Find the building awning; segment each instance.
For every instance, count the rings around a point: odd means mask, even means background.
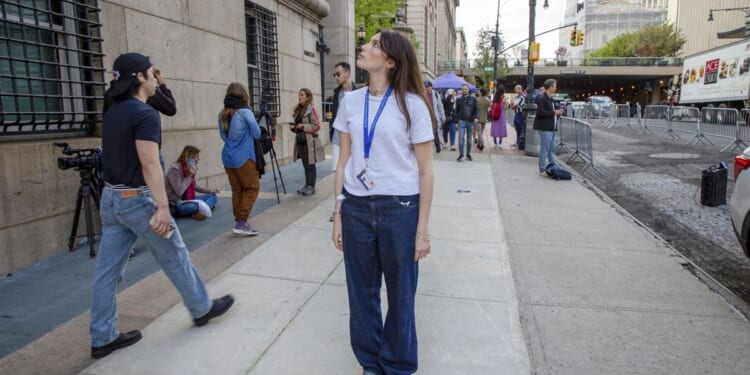
[[[740,39],[745,37],[745,33],[746,27],[744,26],[739,28],[732,30],[721,32],[717,32],[717,35],[718,39]]]

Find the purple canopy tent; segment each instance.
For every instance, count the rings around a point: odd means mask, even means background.
[[[467,84],[471,93],[476,92],[477,88],[473,85],[465,81],[456,75],[452,72],[448,72],[438,77],[432,81],[433,88],[439,90],[443,91],[449,89],[460,90],[463,84]]]

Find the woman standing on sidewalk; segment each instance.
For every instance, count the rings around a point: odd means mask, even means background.
[[[320,122],[314,106],[312,93],[310,89],[302,88],[298,94],[298,104],[295,108],[294,113],[294,122],[292,125],[292,130],[296,135],[293,153],[293,162],[300,158],[303,164],[305,175],[305,186],[297,190],[297,193],[306,196],[315,194],[315,185],[317,176],[316,165],[314,164],[325,160],[325,155],[323,147],[318,135],[320,128]]]
[[[235,221],[233,229],[234,234],[249,236],[254,236],[259,233],[247,222],[259,192],[260,177],[256,164],[256,157],[264,157],[260,155],[255,155],[254,140],[260,138],[260,130],[253,113],[248,107],[249,103],[249,95],[247,89],[240,83],[231,83],[228,88],[224,101],[224,109],[220,112],[218,122],[219,133],[224,143],[222,151],[222,159],[232,190],[232,204]]]
[[[336,171],[333,239],[335,247],[344,253],[350,313],[350,338],[353,351],[365,374],[411,374],[417,371],[417,342],[415,320],[415,295],[417,287],[418,261],[430,252],[428,225],[433,192],[432,149],[434,115],[425,96],[416,55],[409,41],[400,34],[389,30],[376,33],[364,46],[357,59],[357,65],[369,72],[370,86],[352,92],[343,99],[334,126],[340,133],[340,158]],[[389,308],[383,325],[380,296],[381,277],[385,278]]]
[[[503,85],[498,85],[493,96],[493,99],[490,111],[492,117],[497,117],[491,120],[491,135],[495,147],[501,147],[503,138],[507,136],[507,120],[505,104],[505,93]],[[499,116],[495,114],[499,112]]]
[[[455,113],[455,90],[449,88],[446,93],[446,97],[443,102],[445,115],[445,122],[442,124],[444,145],[448,144],[450,138],[450,150],[455,151],[456,120]]]

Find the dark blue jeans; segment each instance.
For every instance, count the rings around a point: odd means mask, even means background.
[[[398,375],[415,373],[417,369],[417,342],[415,318],[415,299],[418,275],[418,263],[414,260],[416,231],[419,208],[419,195],[356,197],[344,191],[346,197],[341,206],[343,251],[346,273],[350,313],[350,339],[354,355],[363,368],[377,374]],[[388,310],[383,324],[380,294],[383,276],[386,283]]]

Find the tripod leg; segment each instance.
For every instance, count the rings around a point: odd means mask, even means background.
[[[85,220],[88,244],[90,249],[89,256],[93,258],[96,254],[94,247],[94,239],[92,215],[91,208],[91,204],[90,200],[94,198],[90,195],[91,187],[89,186],[82,186],[82,197],[84,201],[85,211]]]
[[[83,195],[83,186],[79,187],[77,196],[73,222],[72,224],[70,236],[68,242],[69,251],[72,252],[75,250],[75,241],[80,214]]]
[[[275,150],[271,150],[273,151],[272,158],[273,158],[272,163],[275,163],[276,169],[279,170],[279,178],[281,182],[283,191],[285,195],[287,193],[281,173],[277,157],[276,156]]]

